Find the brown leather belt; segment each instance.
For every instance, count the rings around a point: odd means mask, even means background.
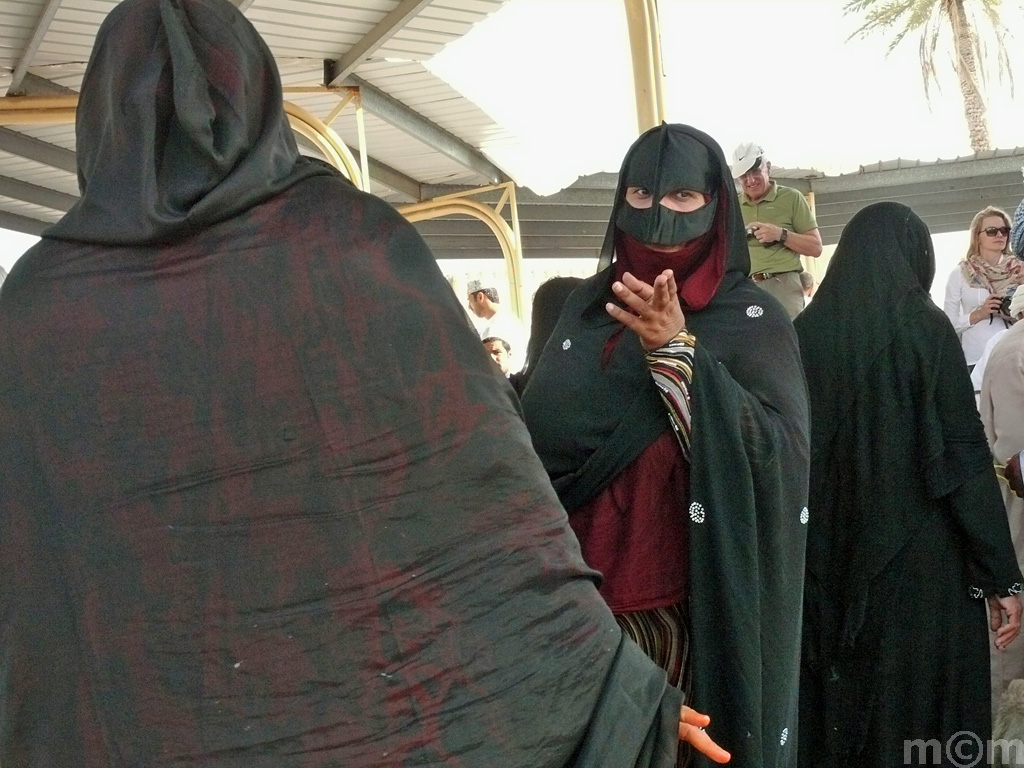
[[[763,272],[755,273],[750,275],[751,279],[756,282],[760,282],[771,278],[777,276],[785,274],[801,272],[803,270],[786,270],[788,271],[774,272]]]

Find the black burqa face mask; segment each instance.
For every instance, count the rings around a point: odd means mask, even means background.
[[[627,167],[623,169],[621,187],[643,187],[651,193],[652,203],[648,208],[638,209],[627,203],[620,205],[616,219],[617,228],[640,243],[667,246],[677,246],[707,234],[714,224],[720,184],[718,164],[704,145],[691,136],[665,130],[652,132],[632,151]],[[711,199],[702,207],[691,212],[678,212],[659,203],[665,196],[678,190],[701,191]]]

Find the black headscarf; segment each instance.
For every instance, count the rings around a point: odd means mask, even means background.
[[[187,233],[233,217],[307,177],[327,173],[325,168],[300,160],[293,135],[283,110],[280,80],[272,54],[246,18],[231,3],[214,1],[153,0],[145,3],[123,3],[114,8],[101,25],[82,86],[76,124],[78,175],[82,197],[45,237],[106,244],[145,244],[171,241]],[[225,55],[226,37],[231,38],[231,55]]]
[[[680,500],[679,513],[690,515],[690,614],[694,676],[693,705],[715,718],[710,732],[731,752],[736,766],[795,766],[800,611],[804,557],[808,448],[806,392],[793,327],[779,304],[747,277],[749,258],[735,189],[723,181],[719,186],[708,258],[721,258],[723,270],[717,290],[703,309],[686,313],[686,326],[697,338],[691,397],[692,412],[690,498]],[[565,507],[572,512],[592,499],[671,426],[637,338],[606,313],[615,267],[612,263],[573,292],[522,397],[522,405],[534,445]],[[689,126],[665,124],[642,136],[633,147],[666,133],[686,139],[662,144],[670,148],[697,144],[714,162],[717,179],[731,179],[722,149],[710,136]],[[611,215],[606,249],[612,244],[626,183],[621,177]]]

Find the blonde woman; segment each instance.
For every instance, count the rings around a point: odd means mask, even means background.
[[[967,364],[972,368],[980,360],[989,338],[1010,326],[1012,320],[1001,308],[1002,299],[1010,296],[1024,280],[1024,265],[1011,254],[1009,245],[1010,219],[1004,210],[989,206],[977,213],[971,223],[969,248],[966,256],[949,275],[945,293],[944,310],[960,339]]]

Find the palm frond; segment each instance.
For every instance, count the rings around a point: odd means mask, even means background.
[[[938,79],[935,63],[935,58],[941,27],[937,19],[931,19],[926,22],[924,31],[920,39],[919,56],[924,92],[930,109],[930,87],[933,82],[941,94],[941,85]]]
[[[985,63],[991,60],[986,40],[990,40],[995,46],[995,59],[999,82],[1008,82],[1012,93],[1013,79],[1008,49],[1009,36],[1000,17],[1001,0],[962,0],[979,11],[975,15],[984,17],[992,34],[983,37],[979,18],[962,30],[957,15],[953,10],[955,0],[849,0],[843,7],[844,15],[863,14],[863,22],[847,39],[866,37],[873,33],[893,32],[886,51],[886,56],[890,55],[904,40],[908,34],[920,32],[919,58],[926,97],[930,99],[930,88],[932,84],[941,91],[936,62],[936,55],[944,22],[948,22],[953,38],[952,64],[958,73],[965,66],[956,43],[965,36],[973,52],[982,85],[987,85],[987,70]]]
[[[894,26],[908,11],[912,11],[915,6],[925,0],[853,0],[844,6],[844,15],[867,11],[864,23],[853,32],[848,39],[855,37],[864,37],[877,30],[887,30]]]

